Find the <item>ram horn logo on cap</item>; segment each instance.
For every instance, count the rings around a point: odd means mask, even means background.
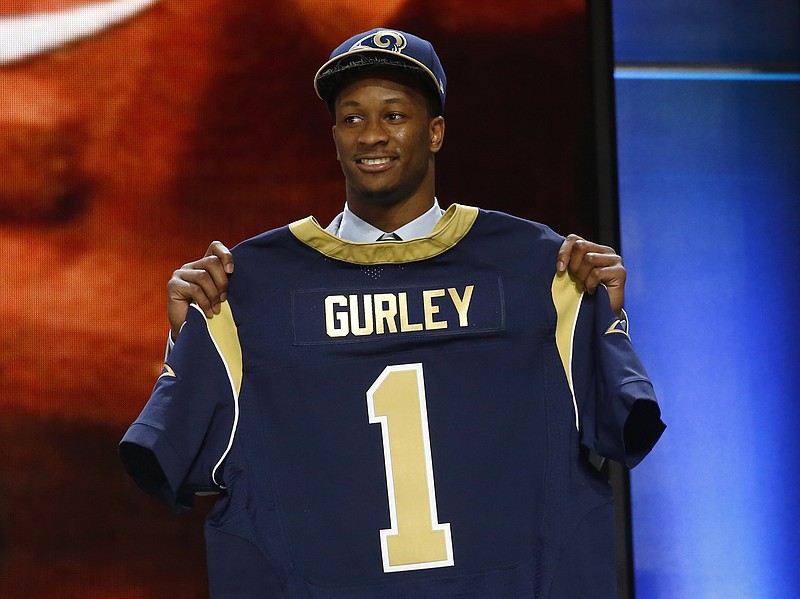
[[[108,2],[101,2],[57,12],[42,12],[10,17],[0,17],[0,64],[10,63],[52,50],[72,42],[86,38],[132,17],[159,0],[115,0]]]
[[[391,51],[399,53],[406,47],[407,43],[405,36],[400,32],[392,30],[382,30],[366,36],[354,44],[349,51],[368,49],[377,49]]]

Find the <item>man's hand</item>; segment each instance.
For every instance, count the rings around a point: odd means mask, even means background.
[[[213,241],[209,246],[203,258],[186,264],[174,272],[167,285],[168,313],[173,341],[177,340],[181,328],[185,321],[190,303],[195,302],[209,318],[220,312],[220,305],[226,298],[228,283],[228,275],[233,272],[233,257],[227,247],[218,241]]]
[[[622,310],[624,303],[624,288],[626,277],[626,271],[621,258],[613,248],[593,243],[571,233],[562,244],[557,257],[557,272],[568,271],[583,287],[590,294],[594,294],[599,284],[605,284],[608,290],[611,306],[615,313],[622,318]]]

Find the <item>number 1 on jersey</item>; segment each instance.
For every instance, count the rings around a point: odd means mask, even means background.
[[[438,523],[422,364],[407,364],[386,367],[367,392],[369,423],[380,423],[382,431],[391,527],[380,532],[384,572],[391,572],[450,566],[454,565],[450,523]]]

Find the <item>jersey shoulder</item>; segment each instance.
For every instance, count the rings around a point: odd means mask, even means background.
[[[549,280],[555,275],[556,257],[564,238],[546,225],[507,214],[502,212],[487,210],[481,210],[471,233],[460,246],[460,250],[469,252],[477,259],[493,263],[504,270],[544,277]]]
[[[263,292],[275,287],[279,282],[297,278],[303,272],[303,261],[310,258],[291,233],[287,225],[261,233],[239,243],[231,249],[234,259],[234,271],[229,278],[229,297]]]
[[[237,261],[251,259],[254,254],[258,254],[264,250],[273,247],[278,247],[284,244],[292,238],[287,224],[273,229],[271,229],[237,243],[231,250],[232,253]]]
[[[548,226],[544,224],[512,215],[504,212],[491,210],[479,209],[479,221],[483,227],[495,231],[521,235],[532,242],[561,243],[564,238]]]

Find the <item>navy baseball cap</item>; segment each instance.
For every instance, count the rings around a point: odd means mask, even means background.
[[[446,92],[446,77],[440,61],[431,43],[414,35],[402,31],[383,28],[377,28],[353,36],[336,48],[315,75],[314,86],[318,96],[330,105],[343,76],[358,69],[383,68],[395,68],[422,74],[422,80],[430,84],[430,91],[436,95],[443,111]]]

